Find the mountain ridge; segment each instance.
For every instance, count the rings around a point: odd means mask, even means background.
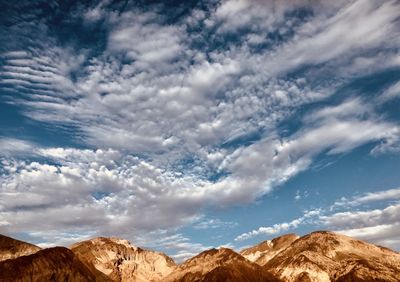
[[[204,251],[180,264],[176,264],[173,259],[162,253],[138,247],[126,240],[115,237],[98,237],[72,244],[69,248],[59,247],[43,249],[31,244],[5,236],[0,235],[0,252],[6,260],[0,261],[0,281],[94,281],[99,282],[154,281],[176,282],[203,281],[256,281],[320,282],[375,281],[400,282],[400,254],[392,250],[340,234],[328,231],[316,231],[301,237],[293,233],[280,236],[260,243],[237,252],[228,248],[210,249]]]
[[[37,251],[41,250],[41,248],[32,244],[19,240],[3,235],[0,234],[0,261],[17,258],[21,256],[24,256],[36,253]]]

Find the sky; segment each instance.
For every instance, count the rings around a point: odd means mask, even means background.
[[[400,2],[395,0],[342,0],[334,1],[290,0],[122,1],[110,0],[88,1],[12,1],[0,0],[0,233],[44,246],[64,245],[97,236],[117,236],[130,240],[133,244],[166,252],[179,262],[211,247],[227,246],[236,250],[288,233],[303,235],[316,230],[332,230],[400,251]]]

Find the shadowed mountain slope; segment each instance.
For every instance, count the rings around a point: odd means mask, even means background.
[[[105,281],[109,280],[100,273],[92,271],[88,268],[78,259],[76,257],[71,250],[63,247],[57,247],[41,250],[34,254],[7,260],[0,262],[0,282],[23,281],[33,281],[37,282],[48,281],[81,282],[100,281]]]
[[[0,261],[17,258],[17,257],[29,255],[35,253],[41,249],[40,247],[18,240],[0,234]]]
[[[267,271],[258,265],[251,262],[239,254],[228,248],[221,248],[219,249],[213,249],[205,251],[181,264],[175,271],[164,279],[165,282],[180,281],[178,282],[201,281],[235,281],[239,282],[250,281],[256,282],[261,281],[280,281]]]

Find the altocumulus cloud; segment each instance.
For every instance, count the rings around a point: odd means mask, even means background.
[[[125,6],[106,1],[85,5],[74,5],[66,11],[57,3],[52,9],[65,13],[64,25],[74,23],[88,30],[96,26],[99,36],[93,38],[93,46],[66,40],[51,20],[54,15],[40,13],[43,3],[33,4],[21,2],[18,8],[8,4],[11,11],[33,6],[37,8],[25,12],[25,17],[10,17],[9,29],[16,37],[1,48],[0,85],[7,103],[18,108],[26,119],[57,128],[67,125],[77,129],[71,138],[80,144],[80,149],[69,146],[47,146],[20,138],[5,136],[1,139],[1,172],[0,227],[10,233],[24,232],[44,243],[66,242],[99,234],[116,234],[140,241],[144,234],[170,238],[159,242],[164,246],[174,246],[178,257],[185,257],[205,246],[190,242],[185,236],[170,234],[172,230],[198,221],[206,207],[226,207],[251,203],[310,166],[318,155],[343,154],[363,145],[374,143],[373,153],[382,153],[398,148],[400,129],[395,122],[385,119],[378,106],[397,97],[398,84],[394,84],[367,100],[358,92],[331,103],[323,103],[340,94],[337,90],[351,82],[358,74],[399,67],[399,22],[400,4],[396,1],[340,1],[330,4],[321,2],[311,6],[308,1],[260,1],[228,0],[184,7],[179,17],[165,4],[145,6],[130,4]],[[308,213],[301,218],[287,223],[261,229],[261,233],[274,234],[297,226],[314,218],[318,214]],[[323,106],[296,117],[299,125],[288,132],[281,131],[280,124],[293,118],[298,108],[320,102]],[[322,218],[326,225],[339,227],[340,214]],[[392,223],[382,220],[389,211],[384,209],[373,225]],[[54,235],[53,240],[43,235],[44,231]],[[209,223],[224,225],[222,221],[205,221]],[[365,215],[354,213],[354,221]],[[371,68],[379,60],[379,69]],[[372,228],[359,223],[359,228]],[[390,212],[397,206],[388,206]]]

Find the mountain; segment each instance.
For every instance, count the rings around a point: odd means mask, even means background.
[[[29,255],[35,253],[41,249],[40,247],[18,240],[17,240],[0,234],[0,261],[17,258],[17,257]]]
[[[283,280],[288,282],[295,281],[309,281],[313,282],[336,281],[400,281],[400,254],[385,248],[374,245],[346,236],[331,232],[323,231],[319,231],[304,236],[294,241],[286,248],[270,259],[263,267]]]
[[[170,258],[164,254],[139,248],[132,245],[127,241],[116,238],[108,238],[101,237],[77,243],[70,247],[71,251],[89,268],[94,268],[108,276],[113,281],[123,282],[126,281],[160,281],[161,278],[171,273],[176,267],[175,262]]]
[[[27,281],[36,282],[47,281],[80,282],[105,281],[100,279],[102,274],[91,272],[80,260],[76,258],[72,251],[63,247],[56,247],[42,250],[30,255],[17,257],[19,258],[10,259],[0,262],[0,282]]]
[[[319,231],[300,237],[294,234],[287,234],[243,250],[240,254],[228,248],[212,249],[203,252],[179,265],[175,264],[173,260],[164,254],[135,247],[125,240],[101,237],[77,243],[68,248],[58,247],[45,249],[8,237],[0,235],[0,282],[23,281],[61,281],[65,282],[84,281],[108,282],[143,281],[187,282],[191,281],[204,282],[231,281],[240,282],[244,281],[331,282],[368,282],[373,281],[400,282],[400,254],[391,250],[336,233],[325,231]]]
[[[271,240],[264,241],[257,245],[249,248],[244,249],[239,253],[249,260],[258,264],[262,266],[266,264],[270,259],[283,250],[289,246],[296,240],[301,237],[297,235],[292,233],[293,234],[287,234],[276,238]]]
[[[251,262],[239,254],[228,248],[221,248],[219,249],[213,249],[205,251],[179,265],[175,271],[162,280],[166,282],[185,282],[196,281],[200,282],[225,281],[233,281],[238,282],[251,281],[255,282],[262,281],[280,281],[275,278],[267,271],[258,265]]]

